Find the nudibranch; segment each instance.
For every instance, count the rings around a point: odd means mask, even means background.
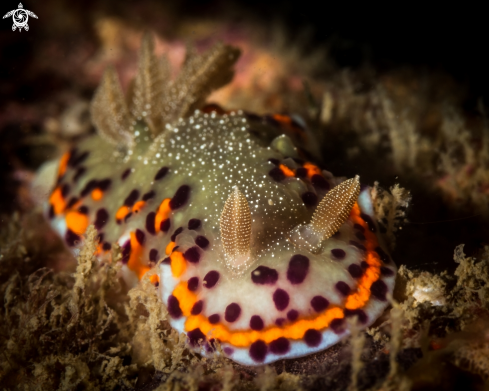
[[[186,59],[179,77],[168,83],[168,68],[154,55],[152,39],[146,36],[142,43],[138,72],[125,97],[114,71],[108,69],[92,102],[91,115],[98,134],[84,140],[60,158],[56,184],[47,203],[46,214],[69,247],[76,248],[89,224],[93,224],[98,231],[98,258],[108,258],[115,242],[121,246],[124,279],[134,285],[152,268],[158,269],[151,279],[168,311],[171,327],[187,335],[189,344],[203,355],[216,354],[216,340],[228,358],[245,365],[258,365],[318,352],[336,343],[348,335],[355,319],[362,329],[370,325],[383,313],[393,290],[396,268],[382,243],[368,187],[361,187],[358,176],[347,180],[336,178],[307,159],[293,140],[307,137],[307,132],[299,120],[285,115],[258,116],[240,111],[225,112],[217,107],[203,105],[205,96],[231,79],[233,66],[239,54],[238,50],[220,43],[201,55],[193,53]]]

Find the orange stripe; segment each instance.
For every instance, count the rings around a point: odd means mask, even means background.
[[[130,257],[127,264],[128,268],[134,272],[135,272],[140,280],[144,275],[150,268],[143,260],[143,248],[140,244],[136,237],[135,232],[131,232],[130,235],[131,250]]]
[[[75,233],[80,235],[84,234],[88,226],[89,222],[88,215],[80,213],[76,211],[69,211],[66,215],[66,223],[67,227]]]
[[[186,262],[184,258],[182,253],[178,251],[176,251],[172,253],[170,257],[171,261],[171,269],[173,277],[178,278],[185,272],[186,268]]]
[[[57,187],[53,192],[50,197],[49,199],[49,203],[53,206],[54,212],[57,215],[61,213],[62,213],[66,206],[66,202],[62,195],[61,188]]]
[[[161,222],[162,222],[168,218],[171,212],[170,203],[171,199],[169,198],[165,198],[161,203],[156,214],[155,219],[155,230],[157,233],[160,232],[160,228]]]
[[[285,176],[290,177],[294,177],[295,175],[294,171],[283,164],[280,164],[279,167],[281,169]]]
[[[317,174],[322,175],[321,171],[319,167],[309,162],[305,162],[303,166],[307,170],[308,174],[307,175],[309,179],[313,178],[311,177]]]
[[[123,220],[127,215],[130,211],[129,207],[125,206],[121,206],[117,211],[115,216],[117,220]]]
[[[66,153],[64,153],[60,159],[59,163],[58,172],[58,178],[64,175],[65,171],[66,173],[67,165],[68,161],[70,157],[70,153],[68,152]]]
[[[144,201],[139,201],[135,203],[132,209],[133,212],[135,213],[139,213],[145,205],[147,203]]]

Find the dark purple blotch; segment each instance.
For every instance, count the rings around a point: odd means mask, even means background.
[[[214,314],[210,316],[209,315],[208,321],[209,319],[209,323],[213,324],[217,324],[220,320],[220,315],[218,314]]]
[[[264,327],[264,323],[261,317],[257,315],[253,315],[250,320],[250,322],[249,324],[251,329],[257,331],[259,331],[263,329]]]
[[[167,174],[169,170],[169,168],[167,167],[163,167],[159,169],[154,178],[154,180],[159,180],[164,178]]]
[[[196,230],[200,228],[201,224],[201,220],[200,219],[192,218],[194,219],[190,219],[188,223],[188,229],[191,230]]]
[[[188,280],[187,285],[188,290],[193,292],[197,290],[199,285],[199,278],[197,277],[192,277]]]
[[[381,280],[377,280],[372,284],[370,289],[371,291],[372,296],[376,298],[381,301],[385,301],[386,300],[386,296],[388,289],[387,285]]]
[[[150,250],[149,254],[149,258],[150,262],[156,262],[158,259],[158,250],[153,248],[153,249]]]
[[[157,234],[156,233],[155,228],[155,221],[156,213],[154,212],[150,212],[147,216],[146,218],[145,227],[148,232],[153,235]]]
[[[220,277],[220,275],[218,271],[212,270],[214,271],[209,271],[205,276],[203,280],[203,285],[207,288],[209,289],[214,287],[217,283]]]
[[[209,246],[209,241],[206,237],[202,236],[198,236],[195,238],[195,242],[200,248],[205,249]]]
[[[268,284],[270,285],[275,284],[278,279],[278,272],[274,269],[264,266],[260,266],[251,272],[251,278],[254,283],[264,285],[264,284]]]
[[[236,303],[231,303],[226,307],[225,314],[225,319],[226,321],[231,323],[237,320],[239,317],[241,313],[241,307]]]
[[[194,246],[185,251],[184,254],[183,253],[185,259],[189,262],[194,263],[198,263],[200,260],[201,255],[199,250],[198,247]]]
[[[138,242],[141,246],[143,246],[145,241],[145,234],[142,230],[138,229],[136,229],[135,235]]]
[[[180,228],[177,228],[174,232],[171,237],[171,241],[175,242],[176,241],[176,237],[182,232],[183,232],[184,227],[183,229],[183,227],[178,227]]]
[[[293,309],[287,312],[287,316],[288,320],[292,322],[296,320],[297,320],[298,316],[299,316],[299,312],[297,310]]]
[[[182,315],[182,311],[180,307],[178,299],[174,296],[170,295],[168,299],[168,303],[167,308],[169,314],[172,318],[177,319],[181,317]]]
[[[309,266],[309,258],[303,255],[297,254],[293,256],[289,262],[287,273],[287,279],[293,284],[299,284],[303,282],[308,272]]]
[[[101,208],[96,212],[96,216],[94,224],[96,229],[99,230],[105,226],[109,218],[109,215],[106,209],[105,208]]]
[[[286,291],[280,288],[278,288],[273,294],[273,300],[277,309],[277,310],[281,311],[287,308],[290,300],[289,295]]]
[[[329,301],[325,298],[323,296],[317,295],[312,298],[310,302],[311,305],[314,310],[315,311],[319,313],[325,310],[329,305]]]
[[[317,205],[318,201],[318,197],[316,193],[308,191],[308,192],[303,193],[301,197],[306,207],[313,207]]]
[[[351,290],[350,286],[345,282],[343,281],[338,281],[335,286],[336,290],[344,296],[346,297],[347,296],[350,294]]]
[[[202,332],[199,328],[197,328],[186,333],[189,340],[190,345],[195,347],[200,345],[199,342],[203,343],[206,339],[205,335]]]
[[[189,198],[190,194],[190,187],[187,185],[181,185],[173,197],[170,201],[169,205],[172,210],[175,210],[181,207],[186,204]]]
[[[269,346],[272,353],[278,355],[282,355],[287,353],[290,349],[290,344],[289,340],[284,337],[281,337],[277,339],[272,341]]]
[[[276,181],[279,182],[285,179],[285,175],[282,170],[278,167],[273,167],[269,172],[269,176]]]
[[[132,207],[139,197],[140,192],[136,189],[133,189],[130,193],[126,198],[124,202],[124,205],[130,207]]]
[[[342,260],[345,258],[346,254],[346,252],[342,249],[333,249],[331,250],[332,258],[335,260]]]
[[[322,340],[322,334],[317,330],[313,329],[309,329],[305,332],[304,336],[304,340],[306,344],[310,347],[318,347]]]
[[[360,278],[363,274],[364,271],[361,266],[360,266],[356,264],[351,264],[350,266],[349,264],[348,270],[350,274],[353,278]]]
[[[250,356],[255,362],[259,362],[260,363],[264,361],[268,352],[268,348],[265,342],[261,340],[258,340],[251,344],[249,351]]]
[[[198,300],[193,306],[191,310],[191,314],[194,315],[199,315],[202,311],[203,307],[203,303],[204,304],[202,300]]]

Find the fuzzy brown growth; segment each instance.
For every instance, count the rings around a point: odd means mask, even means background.
[[[350,212],[360,193],[360,185],[358,174],[355,178],[349,179],[338,185],[326,194],[318,206],[312,218],[311,225],[316,232],[322,235],[322,241],[332,236],[348,218]]]
[[[220,219],[220,228],[223,245],[228,259],[228,265],[238,269],[248,261],[250,253],[251,225],[251,214],[249,206],[245,197],[236,186],[234,189],[226,201]]]
[[[130,121],[129,114],[121,87],[116,73],[113,68],[108,68],[105,73],[101,84],[97,90],[91,104],[91,114],[92,120],[100,135],[109,142],[116,145],[123,144],[129,147],[133,145],[133,134],[129,131]]]

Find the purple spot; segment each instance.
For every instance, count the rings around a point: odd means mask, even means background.
[[[70,189],[70,187],[69,185],[65,183],[61,188],[61,194],[63,198],[66,198],[69,193]]]
[[[357,232],[355,235],[357,239],[362,240],[360,241],[365,241],[366,239],[364,234],[360,232]]]
[[[129,260],[131,252],[131,244],[130,240],[127,240],[122,247],[122,258],[121,260],[123,264],[126,264]]]
[[[53,219],[55,215],[54,210],[53,204],[52,206],[51,204],[48,211],[48,217],[49,219]]]
[[[343,250],[341,249],[332,249],[331,251],[332,257],[333,259],[338,260],[342,260],[345,258],[346,254],[347,253]]]
[[[347,296],[350,294],[351,290],[350,286],[345,282],[341,281],[338,281],[340,282],[336,283],[335,287],[342,295],[346,297]]]
[[[336,318],[332,320],[330,324],[330,327],[334,333],[339,334],[343,333],[345,330],[345,323],[344,318]]]
[[[186,333],[189,339],[189,344],[192,346],[200,346],[199,341],[204,342],[205,342],[206,338],[205,336],[199,328],[197,328]]]
[[[137,200],[139,196],[139,192],[137,189],[133,189],[130,193],[126,198],[124,202],[124,205],[130,207],[132,207]]]
[[[66,233],[65,234],[65,240],[68,245],[69,246],[71,247],[76,246],[74,245],[81,240],[80,236],[75,233],[70,229],[67,229]]]
[[[169,205],[172,210],[175,210],[183,206],[188,201],[190,193],[190,187],[187,185],[181,185],[173,197],[170,201]]]
[[[87,206],[83,205],[78,208],[78,212],[82,214],[87,215],[89,211]]]
[[[353,227],[354,229],[358,230],[363,233],[365,230],[365,228],[359,224],[357,223],[355,223]]]
[[[87,196],[90,192],[96,188],[97,182],[97,181],[93,179],[88,182],[80,193],[81,197],[83,197]]]
[[[313,207],[317,205],[318,201],[318,197],[316,194],[316,193],[308,191],[308,192],[303,193],[301,197],[303,199],[302,200],[307,207]]]
[[[273,178],[275,181],[279,182],[285,179],[285,175],[282,170],[278,167],[274,167],[268,172],[269,176]]]
[[[199,315],[202,311],[203,307],[203,303],[204,304],[202,300],[198,300],[193,306],[191,310],[191,314],[194,315]]]
[[[167,174],[169,170],[168,167],[163,167],[159,169],[154,178],[154,180],[159,180],[165,177]]]
[[[96,218],[94,224],[96,229],[99,230],[103,227],[104,227],[108,220],[109,216],[109,215],[106,209],[104,208],[100,208],[96,213]]]
[[[226,307],[225,314],[225,319],[226,321],[231,323],[237,320],[241,314],[241,310],[240,306],[236,303],[231,303]]]
[[[202,236],[197,236],[195,240],[195,242],[200,248],[205,249],[209,246],[209,241],[206,237]]]
[[[209,272],[208,272],[204,278],[203,283],[204,286],[209,289],[214,287],[217,283],[220,277],[220,273],[214,270]]]
[[[312,176],[311,181],[312,185],[316,188],[323,190],[328,190],[330,189],[330,185],[329,184],[323,176],[318,174],[316,174]]]
[[[387,267],[383,266],[381,266],[380,269],[381,274],[386,277],[394,275],[394,271],[391,269]]]
[[[201,220],[193,218],[194,219],[190,219],[188,223],[188,229],[191,230],[196,230],[200,228],[201,224]]]
[[[300,167],[301,168],[297,168],[295,176],[299,178],[304,178],[306,177],[308,172],[306,168]]]
[[[73,207],[79,200],[79,198],[77,197],[71,197],[67,204],[66,209],[69,209]]]
[[[264,327],[264,323],[261,317],[257,315],[255,315],[251,317],[250,322],[250,327],[252,330],[259,331],[263,329]]]
[[[148,192],[143,195],[142,198],[143,201],[147,201],[155,197],[155,192],[152,190]]]
[[[149,255],[149,260],[152,262],[156,262],[158,259],[158,250],[156,249],[151,249]]]
[[[348,270],[350,274],[353,278],[360,278],[363,274],[364,270],[359,265],[355,264],[351,264],[350,266],[349,264]]]
[[[318,331],[314,329],[309,329],[305,332],[304,336],[304,340],[306,344],[310,347],[318,347],[322,340],[322,334]]]
[[[155,228],[155,218],[156,214],[155,212],[151,212],[147,215],[146,220],[145,227],[148,232],[153,235],[157,234],[156,233]]]
[[[275,324],[280,327],[284,325],[286,321],[286,319],[284,318],[278,318],[275,320]]]
[[[278,279],[278,274],[276,270],[265,266],[260,266],[255,269],[255,270],[251,272],[251,278],[254,283],[264,285],[264,284],[268,284],[270,285],[275,284]]]
[[[183,229],[183,227],[178,227],[180,228],[177,228],[174,232],[171,237],[171,241],[175,242],[176,241],[176,237],[182,232],[183,232],[184,227]]]
[[[389,256],[382,248],[378,247],[376,247],[375,250],[379,256],[382,261],[387,264],[391,263],[391,260]]]
[[[73,177],[73,181],[76,182],[78,181],[80,177],[84,175],[86,171],[86,168],[84,167],[78,167]]]
[[[360,216],[367,224],[370,231],[372,232],[376,232],[376,227],[374,222],[370,216],[364,213],[361,213]]]
[[[171,225],[171,221],[169,218],[164,220],[160,223],[160,230],[165,233],[169,231]]]
[[[234,353],[234,349],[233,349],[229,347],[225,347],[223,350],[226,355],[228,355],[228,356],[233,354]]]
[[[320,312],[324,311],[329,305],[329,301],[325,298],[321,296],[317,295],[319,296],[315,296],[311,299],[310,303],[314,310],[319,313]]]
[[[269,162],[277,166],[278,164],[279,166],[280,161],[278,159],[274,158],[269,158],[268,161]]]
[[[161,263],[167,265],[171,265],[171,258],[169,257],[167,257],[163,259]]]
[[[188,290],[193,292],[197,290],[198,288],[199,282],[199,278],[197,277],[192,277],[188,280],[187,284]]]
[[[349,244],[358,248],[359,250],[366,251],[366,250],[365,246],[362,245],[355,241],[351,240],[350,239]]]
[[[309,259],[303,255],[297,254],[293,256],[290,261],[287,272],[287,279],[293,284],[299,284],[303,282],[306,277],[309,267]]]
[[[273,354],[282,355],[287,353],[290,349],[290,345],[289,340],[283,337],[281,337],[271,342],[270,343],[270,350]]]
[[[123,180],[124,180],[129,176],[132,171],[132,169],[130,168],[128,168],[122,173],[121,178]]]
[[[105,251],[107,251],[111,250],[111,244],[107,242],[103,243],[102,249]]]
[[[217,324],[220,320],[220,315],[218,314],[214,314],[210,316],[209,315],[208,321],[209,319],[209,323],[213,324]]]
[[[298,319],[299,314],[297,310],[291,309],[293,310],[291,310],[287,312],[287,316],[288,320],[292,322]]]
[[[194,263],[198,263],[200,259],[200,253],[198,247],[194,246],[185,251],[184,255],[183,253],[185,259],[189,262]]]
[[[179,303],[178,299],[174,296],[170,295],[168,299],[168,303],[167,308],[169,314],[172,318],[177,319],[181,317],[182,316],[182,312]]]
[[[97,187],[99,189],[104,192],[105,191],[107,191],[111,184],[111,179],[107,179],[109,178],[102,180],[98,182]]]
[[[145,241],[145,236],[144,232],[139,229],[137,229],[135,233],[136,239],[141,246],[143,246]]]
[[[75,167],[76,167],[85,161],[89,154],[88,152],[85,152],[83,153],[77,157],[73,157],[75,158],[72,160],[70,158],[68,163],[71,163],[70,166]],[[74,154],[73,156],[75,156]],[[71,162],[69,161],[71,160]]]
[[[344,312],[345,317],[349,317],[356,316],[358,317],[358,322],[362,324],[363,324],[367,323],[368,319],[368,317],[364,311],[360,309],[351,310],[347,309],[345,309]]]
[[[286,309],[289,304],[290,299],[288,293],[284,290],[279,288],[274,292],[273,296],[273,300],[277,309],[277,310],[281,311],[285,309]]]
[[[267,354],[268,349],[267,346],[265,342],[261,340],[258,340],[251,344],[249,351],[250,357],[256,362],[262,362],[264,361]]]
[[[362,269],[366,270],[369,266],[369,265],[366,261],[362,261],[361,264]]]
[[[124,219],[124,222],[127,222],[130,218],[132,216],[132,212],[131,212],[127,214]]]
[[[385,301],[386,300],[386,296],[388,289],[387,285],[381,280],[376,280],[371,286],[370,291],[371,289],[371,294],[376,298],[381,301]]]

